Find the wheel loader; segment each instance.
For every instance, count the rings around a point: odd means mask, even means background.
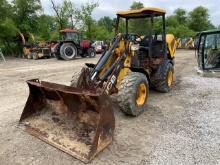
[[[42,81],[36,79],[27,81],[30,90],[30,94],[20,119],[20,123],[21,127],[31,134],[63,151],[87,163],[91,161],[98,153],[109,145],[112,141],[115,128],[115,121],[112,103],[115,98],[118,105],[125,114],[132,116],[138,116],[146,109],[146,105],[149,93],[149,88],[153,88],[161,92],[170,92],[173,81],[174,69],[175,37],[171,34],[166,35],[165,18],[165,10],[157,8],[143,8],[143,9],[118,12],[115,28],[115,36],[112,40],[108,49],[102,55],[96,64],[87,63],[82,69],[80,73],[74,75],[70,86],[63,85]],[[137,20],[142,21],[146,20],[146,35],[135,33],[129,29],[129,23]],[[161,35],[154,33],[154,21],[160,19],[163,23],[161,29]],[[119,33],[119,28],[120,22],[125,22],[125,33]]]

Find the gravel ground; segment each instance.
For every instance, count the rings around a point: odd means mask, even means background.
[[[194,57],[193,51],[185,51],[181,50],[176,52],[175,80],[172,92],[163,94],[153,91],[150,92],[150,96],[146,110],[141,116],[135,118],[126,116],[119,110],[115,107],[116,129],[113,143],[96,157],[91,164],[136,164],[140,165],[149,164],[220,164],[220,79],[214,78],[201,77],[196,74],[195,67],[196,63]],[[28,89],[25,80],[33,78],[38,78],[49,81],[68,85],[73,71],[78,71],[83,66],[84,62],[96,62],[98,58],[92,59],[80,59],[72,61],[57,61],[56,59],[42,60],[8,59],[6,64],[0,61],[0,144],[0,164],[5,165],[23,164],[27,165],[34,164],[39,165],[46,164],[57,165],[84,164],[74,158],[24,132],[16,127],[28,95]]]

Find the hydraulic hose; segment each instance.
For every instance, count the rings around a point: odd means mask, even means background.
[[[112,51],[118,46],[118,44],[122,37],[122,35],[118,35],[120,36],[117,36],[111,48],[107,51],[105,53],[98,63],[94,69],[93,75],[91,76],[91,80],[92,80],[96,77],[97,73],[101,70],[108,60],[111,55],[112,55]]]

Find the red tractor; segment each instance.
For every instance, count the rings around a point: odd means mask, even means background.
[[[87,56],[92,58],[96,56],[96,52],[93,46],[92,47],[92,42],[88,40],[83,40],[81,36],[78,31],[71,29],[64,29],[60,31],[61,38],[60,42],[59,40],[56,44],[55,43],[52,49],[52,52],[58,59],[69,60],[75,59],[79,55],[84,58],[84,57],[88,57]]]

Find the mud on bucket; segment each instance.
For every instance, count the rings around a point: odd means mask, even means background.
[[[29,85],[30,94],[20,119],[20,125],[29,133],[63,151],[81,160],[86,163],[90,161],[94,156],[110,144],[112,140],[115,127],[115,121],[110,98],[106,95],[97,93],[90,91],[57,84],[40,81],[37,79],[27,81],[28,87]]]

